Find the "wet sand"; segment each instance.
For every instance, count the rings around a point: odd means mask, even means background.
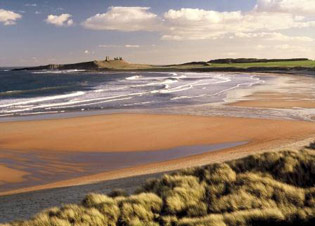
[[[80,203],[88,193],[97,193],[106,194],[115,189],[123,189],[130,193],[134,192],[139,187],[148,179],[160,177],[163,173],[157,173],[153,174],[147,174],[138,176],[126,177],[104,181],[97,183],[57,188],[35,191],[4,196],[0,196],[0,223],[6,222],[19,219],[26,219],[43,210],[44,209],[65,204],[74,203]],[[274,149],[268,149],[260,150],[260,152],[286,150],[298,150],[309,144],[314,139],[308,139],[297,142],[293,142],[292,144],[287,144],[283,146],[280,146]],[[220,162],[224,161],[224,156],[221,155],[222,159],[220,160],[214,157],[215,155],[201,157],[197,158],[201,165],[204,162]],[[249,153],[244,152],[240,152],[232,154],[232,152],[225,152],[225,158],[232,158],[230,157],[239,158]],[[189,161],[187,161],[189,165]]]
[[[231,148],[220,151],[207,153],[156,163],[152,163],[125,168],[52,183],[0,193],[0,195],[45,189],[91,183],[107,180],[137,175],[160,172],[232,159],[264,150],[315,136],[315,124],[311,122],[271,120],[223,117],[207,117],[176,115],[154,115],[132,114],[115,114],[113,115],[105,115],[74,118],[0,123],[0,150],[14,150],[20,153],[28,153],[32,151],[40,151],[50,154],[60,151],[71,153],[76,152],[117,152],[150,151],[174,148],[181,146],[206,145],[231,142],[248,141],[246,145]],[[12,159],[17,158],[13,154]],[[76,166],[67,166],[71,168]]]
[[[253,93],[244,97],[243,100],[228,104],[229,106],[246,107],[266,108],[287,109],[301,108],[310,109],[315,109],[315,91],[313,86],[315,82],[315,77],[299,76],[286,76],[281,84],[278,88],[270,87],[266,86],[258,87],[257,90]]]
[[[244,107],[250,107],[271,108],[288,109],[299,108],[303,108],[310,109],[315,108],[315,93],[306,92],[303,94],[294,93],[268,92],[258,92],[253,94],[246,97],[248,100],[241,101],[229,104],[229,105],[233,106]]]
[[[24,180],[23,177],[27,175],[29,173],[18,170],[17,170],[10,168],[7,167],[3,165],[0,165],[0,186],[7,183],[20,182]]]
[[[264,99],[262,100],[256,100],[240,101],[236,103],[231,104],[232,106],[245,107],[250,107],[269,108],[287,109],[302,108],[315,108],[315,101],[311,101],[285,100],[276,100],[268,99]]]
[[[218,151],[246,144],[248,142],[237,142],[208,145],[184,146],[170,149],[166,149],[154,151],[114,152],[53,152],[27,151],[29,152],[9,151],[15,155],[10,158],[0,158],[0,164],[3,163],[7,165],[2,176],[7,179],[7,183],[4,182],[0,187],[0,192],[4,192],[24,188],[51,183],[58,181],[65,180],[105,172],[141,165],[166,161],[182,158],[214,151]],[[4,173],[12,171],[9,175]],[[21,180],[12,180],[16,178]],[[19,169],[14,171],[13,169]]]
[[[129,193],[132,193],[149,179],[162,176],[161,172],[156,174],[151,174],[119,179],[110,180],[94,184],[83,185],[77,186],[58,188],[36,191],[5,196],[0,196],[0,223],[11,222],[9,221],[28,219],[38,213],[45,209],[66,204],[79,204],[88,193],[95,193],[106,194],[115,189],[123,189]]]

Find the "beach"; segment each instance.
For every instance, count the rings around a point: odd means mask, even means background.
[[[42,189],[90,183],[104,180],[172,170],[224,160],[232,159],[238,156],[252,154],[263,149],[272,148],[315,136],[315,127],[313,122],[255,119],[224,117],[205,117],[178,115],[122,114],[93,116],[63,119],[58,119],[1,123],[0,142],[0,150],[13,150],[17,153],[27,153],[38,149],[47,156],[53,153],[64,152],[128,152],[161,150],[181,146],[204,145],[232,142],[246,141],[246,144],[224,150],[158,163],[147,164],[124,169],[118,169],[111,172],[106,172],[69,179],[48,184],[43,184],[36,186],[17,189],[0,193],[2,195]],[[56,173],[58,169],[65,170],[80,170],[80,165],[70,165],[65,168],[57,168],[62,165],[56,163],[56,167],[49,170]],[[1,180],[10,183],[3,175]],[[14,159],[17,155],[11,154],[10,158]],[[16,175],[13,170],[12,176]]]
[[[95,226],[190,226],[213,225],[227,226],[296,225],[315,225],[315,151],[315,0],[280,0],[224,1],[127,1],[74,1],[4,1],[0,6],[0,202],[0,226]]]
[[[69,203],[78,202],[89,192],[107,192],[115,188],[126,188],[129,193],[133,191],[151,177],[157,177],[164,173],[184,168],[199,166],[241,158],[256,153],[286,150],[292,148],[297,150],[312,142],[315,136],[313,78],[304,76],[252,74],[245,75],[232,73],[221,74],[213,73],[166,73],[135,75],[124,73],[102,78],[102,85],[95,84],[93,78],[89,89],[64,94],[53,89],[52,94],[42,96],[46,91],[34,89],[30,91],[17,92],[15,99],[3,98],[1,105],[3,112],[11,115],[0,117],[0,196],[3,201],[0,207],[4,214],[6,220],[29,217],[43,208]],[[8,217],[7,209],[11,209],[18,205],[20,210],[13,218]],[[70,77],[80,76],[85,79],[87,75],[71,75]],[[54,75],[49,79],[60,78]],[[61,106],[61,110],[52,113]],[[6,200],[12,200],[10,206]],[[48,197],[55,197],[52,202]],[[39,204],[31,205],[31,201]],[[133,102],[137,103],[134,108]]]
[[[284,86],[278,89],[266,89],[259,87],[252,93],[248,95],[243,97],[243,100],[238,101],[229,104],[230,106],[247,107],[267,108],[272,109],[272,108],[279,109],[315,109],[315,93],[312,85],[314,82],[314,77],[301,76],[299,79],[297,76],[285,76],[286,81]]]
[[[114,114],[63,119],[12,122],[0,123],[1,128],[5,129],[0,133],[1,150],[10,148],[16,150],[4,155],[2,151],[2,157],[17,158],[23,164],[23,160],[18,154],[32,154],[34,149],[42,150],[43,156],[55,155],[51,160],[54,167],[49,169],[51,174],[66,173],[76,170],[80,172],[80,165],[69,164],[65,167],[61,162],[56,161],[58,154],[71,153],[84,153],[96,150],[101,153],[115,152],[120,153],[130,153],[142,150],[151,151],[165,149],[176,146],[184,146],[198,144],[206,144],[235,141],[246,141],[245,144],[221,150],[160,162],[155,162],[94,174],[29,187],[25,187],[0,193],[2,222],[11,220],[28,218],[42,209],[69,203],[79,203],[85,195],[92,192],[105,193],[118,188],[132,192],[150,178],[160,177],[161,173],[189,167],[198,166],[240,158],[252,154],[269,151],[294,150],[302,148],[313,140],[315,133],[315,127],[313,122],[309,122],[286,120],[275,120],[222,117],[205,117],[181,115]],[[0,181],[6,184],[22,183],[27,171],[10,169],[1,164],[1,169],[5,169],[0,176]],[[44,164],[38,159],[36,165]],[[14,218],[9,214],[14,212]],[[13,210],[18,206],[18,211]]]
[[[44,97],[36,96],[21,100],[17,98],[10,105],[4,101],[2,107],[6,109],[37,109],[37,105],[41,106],[51,106],[65,105],[59,101],[65,101],[66,106],[78,105],[78,109],[88,104],[97,104],[101,100],[106,103],[120,99],[147,96],[143,106],[147,103],[160,102],[162,96],[167,99],[160,103],[163,107],[158,107],[154,104],[142,109],[120,109],[121,105],[116,105],[118,113],[111,113],[111,109],[100,111],[78,111],[53,114],[24,113],[32,115],[9,118],[2,117],[0,123],[0,166],[3,170],[0,176],[1,186],[0,195],[12,194],[50,188],[92,183],[106,180],[167,171],[235,158],[314,137],[315,129],[313,120],[314,112],[314,92],[312,86],[314,78],[305,76],[253,74],[246,75],[231,73],[220,74],[216,73],[165,73],[134,75],[123,73],[101,77],[105,85],[93,84],[91,91],[80,91],[67,95],[61,94]],[[71,78],[87,76],[74,74]],[[176,100],[167,108],[171,100]],[[103,89],[108,86],[111,91]],[[150,92],[142,90],[149,88]],[[122,96],[117,95],[117,90]],[[139,99],[133,100],[140,103]],[[133,89],[137,89],[135,95]]]

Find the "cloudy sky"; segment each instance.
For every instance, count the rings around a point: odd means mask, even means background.
[[[229,57],[248,57],[279,58],[302,57],[315,58],[315,0],[143,0],[13,0],[0,0],[0,66],[20,66],[54,63],[67,63],[97,59],[102,59],[106,56],[121,56],[130,62],[159,64],[178,63]]]

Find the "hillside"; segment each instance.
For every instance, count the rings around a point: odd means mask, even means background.
[[[90,71],[109,70],[129,70],[148,69],[152,67],[150,65],[138,64],[132,64],[120,59],[115,60],[93,61],[70,64],[53,64],[35,67],[19,68],[14,70],[85,70]]]
[[[46,210],[28,221],[10,223],[11,226],[64,226],[77,225],[142,226],[243,226],[248,225],[252,226],[273,225],[314,225],[315,221],[315,154],[312,145],[308,149],[297,151],[288,151],[260,154],[229,162],[188,169],[165,175],[161,178],[149,181],[133,195],[128,195],[122,191],[114,191],[106,196],[101,194],[88,194],[80,205],[73,204]]]
[[[184,64],[160,65],[136,64],[129,63],[121,59],[98,61],[94,61],[70,64],[52,64],[43,66],[23,68],[18,68],[13,70],[73,70],[100,71],[174,71],[195,71],[200,72],[223,71],[248,72],[286,72],[284,73],[306,72],[309,74],[315,74],[315,61],[302,58],[292,59],[264,59],[246,58],[232,59],[229,58],[225,59],[212,60],[207,62],[203,61],[183,63]]]
[[[267,59],[249,58],[225,58],[223,59],[217,59],[208,61],[208,63],[226,64],[237,63],[264,63],[281,62],[286,62],[290,61],[291,62],[296,62],[307,61],[310,59],[304,58],[300,58],[282,59]]]

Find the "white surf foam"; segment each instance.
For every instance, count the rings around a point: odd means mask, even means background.
[[[37,98],[33,98],[29,100],[18,102],[11,103],[5,104],[0,105],[1,108],[10,107],[18,105],[28,104],[41,102],[48,101],[56,100],[60,99],[64,99],[74,97],[81,96],[85,94],[85,92],[81,91],[77,91],[79,92],[76,92],[68,94],[58,95],[43,97]]]
[[[71,69],[67,70],[52,70],[38,71],[34,71],[31,73],[36,74],[57,74],[72,73],[80,72],[84,72],[87,70],[75,69]]]
[[[136,76],[131,76],[126,78],[126,80],[136,80],[141,78],[143,76],[139,75],[134,75]]]

